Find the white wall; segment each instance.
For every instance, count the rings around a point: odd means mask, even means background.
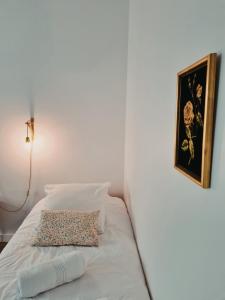
[[[30,0],[12,1],[0,1],[0,182],[1,204],[16,207],[24,200],[28,177],[28,153],[24,146],[24,141],[26,130],[24,122],[34,113],[36,124],[36,138],[34,150],[34,163],[32,193],[28,209],[43,195],[43,184],[47,183],[101,181],[112,181],[111,193],[121,195],[123,191],[124,137],[127,47],[128,27],[128,0],[119,1],[91,0],[48,0],[42,1]],[[1,225],[3,232],[9,232],[14,231],[22,219],[25,213],[15,214],[8,214],[0,211]]]
[[[164,1],[160,0],[130,0],[130,15],[127,104],[126,141],[126,197],[131,210],[140,251],[154,300],[225,300],[225,240],[224,236],[225,220],[225,113],[225,69],[223,61],[225,50],[224,30],[225,26],[225,2],[221,0],[212,1],[208,0],[191,1],[177,0]],[[173,166],[176,106],[176,73],[182,69],[210,52],[217,52],[222,55],[222,60],[220,74],[212,175],[212,187],[208,190],[202,189],[176,171]]]

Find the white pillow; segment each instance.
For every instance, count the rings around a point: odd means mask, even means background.
[[[91,187],[93,188],[93,192],[96,189],[100,188],[104,188],[106,195],[108,195],[108,190],[111,185],[110,182],[106,182],[102,183],[75,183],[57,184],[46,184],[44,187],[45,194],[48,195],[54,192],[62,189],[65,190],[73,188],[78,190],[82,189],[83,191],[85,188],[88,189]]]
[[[85,212],[100,211],[99,217],[98,228],[98,233],[104,233],[105,217],[105,207],[104,203],[107,195],[109,184],[105,183],[97,186],[96,184],[77,184],[55,185],[45,185],[45,191],[48,191],[48,195],[43,199],[46,209],[57,210],[74,209],[78,211]]]

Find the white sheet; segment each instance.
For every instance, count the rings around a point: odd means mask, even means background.
[[[87,270],[85,274],[79,279],[46,292],[39,295],[34,299],[47,300],[145,300],[149,299],[148,293],[146,288],[138,255],[129,220],[124,203],[120,199],[109,197],[106,204],[107,221],[105,233],[100,236],[100,243],[99,247],[76,247],[72,246],[52,247],[34,247],[30,246],[32,232],[38,223],[41,209],[44,209],[44,205],[41,200],[33,209],[0,255],[0,300],[10,300],[19,299],[18,294],[16,280],[16,273],[19,269],[26,268],[41,262],[44,262],[61,254],[70,252],[78,248],[84,255],[88,262]]]

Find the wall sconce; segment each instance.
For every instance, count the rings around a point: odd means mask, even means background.
[[[33,142],[34,138],[34,118],[30,118],[30,120],[29,120],[25,123],[27,127],[27,133],[25,141],[27,143]]]
[[[28,186],[25,198],[23,202],[20,206],[13,210],[0,206],[0,209],[10,213],[16,213],[18,212],[24,207],[28,200],[30,194],[32,177],[32,158],[33,150],[34,132],[34,119],[32,116],[26,123],[25,121],[27,132],[25,140],[26,144],[29,145],[29,171]]]

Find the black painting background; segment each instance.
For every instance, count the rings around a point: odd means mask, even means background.
[[[189,151],[184,152],[181,148],[182,143],[186,136],[184,121],[183,112],[185,104],[190,100],[194,107],[194,102],[190,90],[188,86],[188,78],[190,77],[192,82],[195,74],[196,74],[196,78],[193,90],[194,90],[194,96],[197,102],[196,93],[196,88],[198,84],[202,85],[203,89],[202,90],[201,103],[198,110],[201,114],[204,123],[204,119],[205,97],[206,85],[207,65],[203,64],[190,72],[183,75],[179,77],[179,88],[178,111],[178,120],[177,145],[176,147],[177,155],[176,163],[181,167],[188,173],[195,178],[200,181],[201,179],[202,152],[203,132],[204,128],[196,126],[196,120],[194,119],[193,135],[198,137],[193,139],[195,153],[195,157],[188,166],[188,162],[190,157]]]

